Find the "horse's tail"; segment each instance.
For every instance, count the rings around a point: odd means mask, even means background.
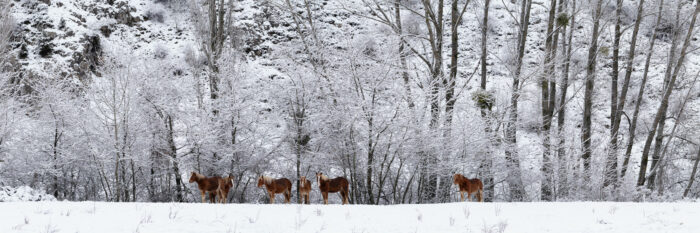
[[[344,205],[345,204],[348,203],[349,205],[349,186],[347,180],[346,181],[342,186],[341,195],[343,199],[342,201]]]
[[[477,197],[479,202],[483,202],[483,184],[480,180],[479,182],[479,186],[477,192]]]

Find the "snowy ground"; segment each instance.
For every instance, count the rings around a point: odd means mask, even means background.
[[[510,203],[462,203],[419,205],[368,206],[364,205],[308,205],[226,204],[127,203],[81,202],[12,202],[0,204],[0,232],[239,232],[334,232],[525,232],[632,232],[636,233],[697,232],[700,227],[700,203]]]

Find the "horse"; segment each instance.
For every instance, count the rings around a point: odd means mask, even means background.
[[[232,181],[234,177],[230,174],[229,176],[219,179],[218,184],[217,194],[219,197],[219,202],[222,203],[226,203],[227,201],[228,194],[230,190],[233,186],[233,182]]]
[[[274,179],[270,177],[266,176],[260,176],[258,179],[258,183],[257,185],[260,189],[264,184],[270,199],[270,204],[274,203],[274,198],[276,193],[283,193],[285,198],[285,203],[290,203],[292,185],[290,181],[286,178]]]
[[[200,191],[202,203],[205,203],[205,195],[208,191],[210,198],[210,202],[213,203],[215,202],[215,197],[218,193],[219,187],[219,180],[222,178],[218,176],[208,177],[201,174],[192,171],[189,183],[197,182],[198,187]]]
[[[464,192],[466,192],[468,198],[470,202],[472,193],[476,192],[476,196],[479,202],[483,202],[483,185],[482,181],[477,178],[469,179],[460,174],[455,174],[453,183],[459,186],[459,190],[461,197],[460,201],[464,201]]]
[[[310,194],[312,188],[311,186],[311,182],[307,180],[305,176],[301,176],[300,179],[298,189],[300,193],[300,196],[304,199],[304,203],[307,204],[309,204],[309,200]]]
[[[342,177],[338,177],[331,179],[321,173],[316,173],[317,181],[324,200],[324,204],[328,204],[328,193],[339,192],[341,196],[342,200],[342,204],[348,204],[348,182],[346,178]]]

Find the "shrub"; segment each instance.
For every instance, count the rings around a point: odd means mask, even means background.
[[[166,47],[161,44],[159,44],[155,46],[154,51],[154,57],[157,59],[164,59],[168,56],[169,52],[167,47]]]
[[[480,89],[472,93],[472,100],[475,101],[476,106],[480,108],[485,108],[491,111],[495,100],[493,92],[489,91],[484,91]]]
[[[159,23],[163,23],[165,19],[164,14],[165,13],[161,10],[159,10],[149,9],[145,14],[145,18],[150,21],[154,21]]]

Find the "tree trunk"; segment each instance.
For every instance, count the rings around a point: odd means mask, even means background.
[[[570,32],[567,39],[566,28],[565,24],[562,30],[563,45],[565,58],[561,84],[560,85],[560,93],[557,120],[558,139],[557,154],[559,166],[557,174],[559,179],[558,181],[557,194],[560,198],[568,195],[568,178],[567,174],[568,170],[567,167],[568,161],[566,157],[566,148],[565,150],[566,137],[563,130],[564,130],[566,114],[566,101],[568,86],[568,81],[570,68],[572,44],[575,25],[575,15],[572,13],[570,17]],[[566,12],[566,8],[564,5],[568,2],[564,0],[561,0],[559,7],[560,7],[560,12]],[[573,1],[571,12],[576,12],[576,1]]]
[[[437,10],[432,6],[430,1],[423,0],[423,5],[425,13],[425,21],[430,39],[432,54],[430,85],[429,95],[430,103],[430,119],[429,128],[432,133],[436,133],[439,125],[439,115],[440,111],[439,106],[439,91],[440,81],[443,75],[442,69],[443,55],[442,57],[444,26],[444,4],[443,0],[437,0]],[[430,202],[435,202],[436,194],[438,186],[438,179],[435,168],[438,162],[436,151],[431,151],[423,154],[423,166],[431,169],[423,169],[423,176],[426,180],[422,190],[422,200],[426,200]]]
[[[401,74],[404,82],[404,86],[406,93],[406,99],[409,109],[413,110],[414,104],[412,97],[409,76],[408,71],[408,67],[406,59],[405,42],[403,38],[403,34],[400,8],[401,4],[401,0],[395,0],[394,4],[396,32],[399,37],[399,45],[398,50],[400,62]]]
[[[179,163],[177,157],[177,149],[176,145],[174,141],[173,122],[171,115],[166,115],[164,120],[166,124],[168,147],[169,153],[172,160],[172,164],[173,174],[175,178],[176,188],[175,186],[176,192],[176,202],[184,202],[182,191],[182,181],[181,174],[179,168]]]
[[[540,77],[541,99],[541,111],[542,117],[541,128],[543,151],[543,158],[541,168],[541,174],[543,178],[541,182],[541,200],[545,201],[549,201],[553,200],[553,183],[551,155],[551,143],[550,132],[553,116],[554,100],[556,93],[552,93],[555,89],[554,74],[554,60],[556,56],[556,38],[557,33],[553,32],[556,12],[556,0],[551,0],[550,4],[547,27],[547,35],[545,43],[544,74]]]
[[[296,174],[297,180],[296,182],[297,190],[296,194],[297,198],[297,203],[302,204],[302,200],[300,190],[300,179],[301,175],[300,171],[301,157],[301,153],[300,153],[297,148],[296,159]]]
[[[373,118],[371,114],[368,120],[368,135],[367,168],[367,191],[369,203],[367,204],[375,204],[373,195],[372,184],[372,179],[374,156],[373,133]],[[369,113],[372,114],[374,113]]]
[[[451,41],[450,70],[448,78],[443,80],[443,84],[446,89],[445,92],[445,135],[446,139],[450,137],[451,126],[452,122],[454,105],[456,100],[454,97],[456,77],[458,70],[458,58],[459,52],[458,48],[459,44],[458,41],[459,37],[458,26],[460,24],[459,17],[458,0],[453,0],[451,6],[451,33],[450,37]]]
[[[484,182],[484,192],[483,196],[485,201],[492,201],[495,192],[495,188],[492,167],[493,161],[491,147],[492,149],[492,140],[494,140],[492,126],[490,117],[491,109],[487,108],[487,105],[480,105],[481,116],[485,123],[484,129],[488,139],[488,147],[485,152],[485,156],[481,161],[479,173]],[[488,49],[487,45],[488,27],[488,17],[490,5],[490,0],[485,0],[484,5],[484,12],[481,33],[481,55],[480,59],[481,77],[481,89],[483,93],[486,93],[487,78],[487,59]]]
[[[679,124],[681,124],[681,121],[685,107],[692,94],[692,88],[690,88],[687,93],[681,105],[680,109],[675,118],[676,120],[672,128],[669,138],[665,144],[661,153],[660,160],[657,171],[658,193],[659,196],[663,196],[665,187],[664,186],[664,181],[665,169],[668,159],[665,159],[667,154],[668,149],[672,141],[676,136],[676,131]],[[695,86],[698,76],[696,75],[690,87]]]
[[[621,30],[621,24],[622,0],[616,0],[615,23],[614,30],[613,53],[612,61],[611,84],[611,98],[610,109],[611,107],[610,116],[611,124],[610,131],[610,146],[607,157],[606,164],[604,171],[604,189],[613,185],[617,185],[617,180],[618,176],[617,171],[618,170],[617,165],[618,161],[617,154],[618,143],[617,142],[617,130],[618,126],[617,113],[622,112],[623,108],[618,110],[618,88],[619,66],[619,61],[620,41],[622,33]],[[620,98],[625,98],[624,96],[620,96]]]
[[[700,148],[697,148],[697,152],[694,164],[693,169],[690,176],[688,184],[685,190],[684,191],[683,196],[685,199],[688,195],[691,189],[694,182],[696,173],[697,173],[698,165],[700,161]]]
[[[451,130],[453,118],[453,111],[456,100],[455,95],[454,97],[456,78],[458,71],[458,65],[459,45],[458,41],[459,37],[458,27],[461,22],[460,17],[460,13],[457,0],[453,0],[451,4],[451,31],[450,37],[451,43],[450,66],[450,71],[449,76],[445,79],[443,79],[443,85],[445,88],[445,118],[443,140],[443,145],[447,145],[448,149],[451,144]],[[451,175],[455,171],[450,171],[440,177],[440,185],[438,189],[439,198],[439,202],[444,202],[449,200],[449,189],[451,185],[450,179]],[[449,149],[443,152],[446,156],[443,156],[443,163],[449,163],[450,153]]]
[[[594,22],[592,30],[591,41],[588,54],[585,85],[584,104],[583,125],[582,132],[583,154],[582,156],[584,168],[583,175],[585,185],[590,185],[590,167],[591,153],[592,125],[591,119],[592,113],[593,95],[596,73],[598,45],[599,27],[601,15],[601,8],[603,0],[598,0],[595,7],[594,16]]]
[[[520,169],[520,163],[519,156],[517,152],[517,136],[518,106],[518,100],[520,93],[520,76],[527,39],[527,35],[529,27],[530,12],[532,4],[532,0],[522,0],[520,19],[519,24],[520,24],[518,40],[518,46],[516,66],[513,77],[510,110],[505,133],[505,137],[508,147],[505,151],[506,162],[508,173],[508,182],[510,194],[510,199],[514,201],[519,201],[524,200],[526,195],[522,180]]]

